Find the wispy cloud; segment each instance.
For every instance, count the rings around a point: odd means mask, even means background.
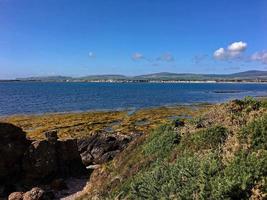
[[[255,53],[251,55],[250,60],[253,61],[257,61],[262,63],[263,64],[267,64],[267,50],[264,50],[260,52],[255,52]]]
[[[173,62],[175,60],[174,56],[170,53],[165,53],[155,58],[150,58],[139,52],[134,52],[136,53],[133,53],[131,57],[133,59],[131,60],[137,61],[141,61],[141,60],[149,62],[153,64],[153,66],[158,66],[159,64],[159,62]]]
[[[138,52],[135,52],[132,56],[132,60],[137,61],[142,60],[146,60],[145,56],[142,54]]]
[[[161,55],[155,60],[167,62],[171,62],[175,60],[173,55],[169,53],[165,53]]]

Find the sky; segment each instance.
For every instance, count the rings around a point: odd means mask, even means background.
[[[163,72],[188,73],[215,73],[224,74],[250,70],[267,70],[267,0],[261,0],[130,0],[0,0],[0,79],[10,79],[19,77],[61,75],[72,76],[81,76],[97,74],[122,74],[131,76],[150,73]]]

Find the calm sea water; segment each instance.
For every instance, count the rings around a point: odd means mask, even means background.
[[[139,109],[139,108],[179,104],[187,104],[207,102],[211,103],[218,102],[223,102],[227,100],[238,98],[242,98],[246,96],[267,96],[267,84],[256,84],[210,83],[188,83],[170,84],[148,83],[39,83],[25,82],[21,83],[15,82],[8,83],[0,83],[0,115],[27,114],[36,114],[54,112],[65,112],[95,110],[110,109],[114,110],[121,109]]]

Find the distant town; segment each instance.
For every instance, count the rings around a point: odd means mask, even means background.
[[[131,76],[117,75],[93,75],[81,77],[57,76],[42,76],[38,77],[18,78],[10,80],[0,80],[1,82],[6,81],[28,81],[35,82],[33,81],[40,82],[89,82],[100,83],[104,82],[113,83],[221,83],[219,82],[247,83],[251,82],[254,83],[267,83],[267,71],[250,70],[248,71],[230,74],[204,74],[182,73],[173,73],[165,72],[143,75],[135,76],[129,77]]]

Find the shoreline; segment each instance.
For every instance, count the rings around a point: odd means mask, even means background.
[[[219,104],[225,102],[201,102],[197,103],[183,103],[185,104],[179,103],[167,104],[165,105],[153,106],[138,108],[124,108],[104,109],[94,109],[84,110],[64,111],[52,112],[32,113],[22,113],[6,115],[1,115],[0,113],[0,120],[4,118],[15,117],[39,116],[48,115],[62,115],[79,114],[98,113],[103,113],[103,114],[107,113],[120,112],[127,112],[134,113],[138,111],[146,110],[150,110],[157,109],[166,108],[170,109],[180,107],[192,107],[207,106]]]
[[[59,138],[63,139],[70,138],[82,138],[98,132],[107,133],[117,133],[125,135],[133,133],[147,133],[159,125],[159,124],[168,123],[178,118],[192,118],[201,113],[212,105],[210,104],[197,104],[199,105],[167,106],[169,107],[163,106],[159,107],[139,109],[129,113],[129,110],[117,111],[106,111],[90,112],[54,113],[35,115],[16,115],[4,117],[0,117],[0,121],[3,122],[11,123],[22,128],[27,133],[29,138],[36,139],[44,139],[44,132],[55,130],[59,132]]]
[[[213,84],[267,84],[267,80],[265,81],[211,81],[213,80],[207,81],[195,81],[191,80],[187,81],[163,81],[140,81],[142,80],[136,81],[123,81],[109,80],[105,80],[85,81],[50,81],[30,80],[26,81],[16,80],[0,80],[0,83],[111,83],[109,84],[115,83],[119,83],[123,84],[127,83],[140,84],[149,84],[153,83],[160,84],[177,84],[181,83],[196,84],[206,83]]]

